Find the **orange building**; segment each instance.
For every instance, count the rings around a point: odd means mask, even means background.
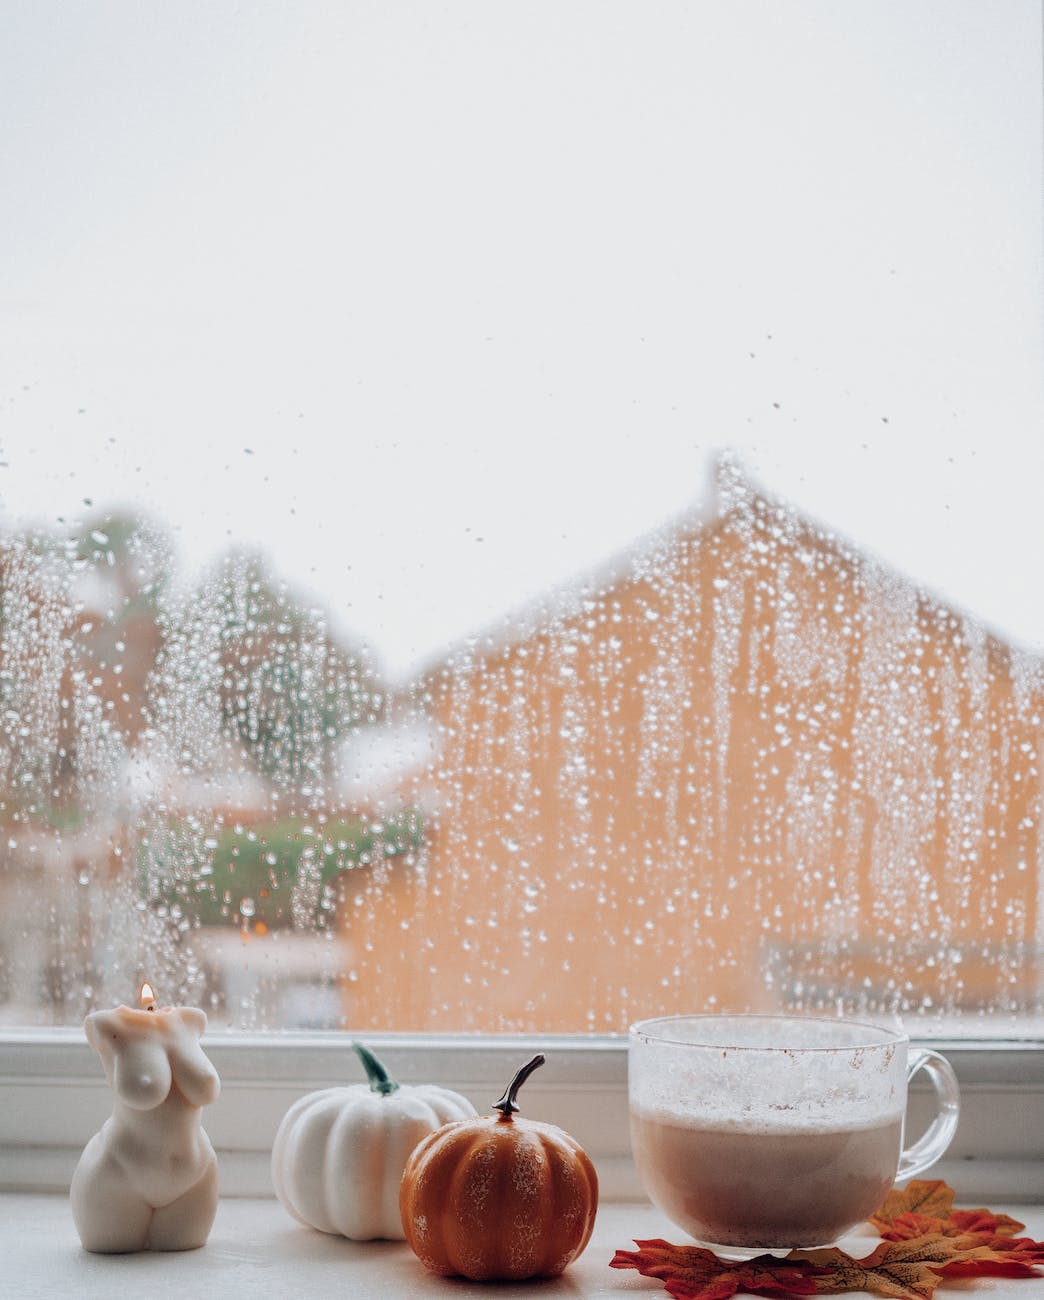
[[[720,506],[712,518],[683,521],[610,574],[579,584],[558,604],[456,653],[429,671],[411,695],[433,724],[436,752],[406,793],[429,811],[426,851],[417,865],[376,870],[345,912],[359,954],[347,985],[351,1026],[432,1030],[621,1031],[634,1017],[695,1010],[827,1005],[874,1011],[1036,1007],[1042,788],[1039,764],[1044,694],[1041,660],[1021,654],[851,546],[759,494],[727,464],[719,469]]]

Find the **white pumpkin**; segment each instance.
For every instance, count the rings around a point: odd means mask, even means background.
[[[407,1159],[421,1139],[450,1121],[475,1117],[475,1108],[461,1094],[433,1085],[400,1085],[391,1078],[372,1052],[358,1043],[352,1043],[367,1072],[368,1083],[330,1088],[304,1096],[291,1106],[280,1125],[273,1147],[271,1168],[275,1192],[286,1210],[304,1225],[359,1241],[377,1238],[404,1239],[399,1207],[399,1186]]]

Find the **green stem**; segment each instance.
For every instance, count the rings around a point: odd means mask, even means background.
[[[389,1095],[401,1086],[390,1076],[385,1068],[372,1051],[357,1041],[353,1041],[352,1046],[361,1061],[366,1072],[371,1090],[382,1095]]]
[[[501,1111],[501,1120],[511,1122],[512,1113],[519,1110],[516,1100],[517,1093],[521,1086],[536,1069],[544,1064],[546,1057],[542,1054],[538,1054],[518,1070],[502,1097],[493,1105],[493,1109]]]

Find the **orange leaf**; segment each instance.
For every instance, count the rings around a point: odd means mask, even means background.
[[[930,1300],[943,1279],[991,1276],[1016,1278],[1041,1277],[1038,1266],[1044,1266],[1044,1243],[1013,1235],[1025,1226],[1009,1216],[983,1209],[953,1210],[954,1191],[942,1181],[913,1181],[903,1190],[893,1190],[871,1220],[885,1239],[871,1255],[857,1260],[837,1248],[790,1252],[784,1259],[766,1255],[744,1262],[722,1260],[706,1249],[693,1246],[677,1247],[661,1240],[638,1241],[638,1252],[618,1251],[612,1267],[631,1268],[662,1281],[675,1300],[728,1300],[740,1292],[762,1296],[826,1294],[861,1291],[892,1300]]]
[[[905,1240],[920,1236],[934,1234],[952,1237],[978,1234],[987,1237],[1010,1237],[1026,1226],[1008,1215],[996,1215],[985,1209],[975,1210],[955,1210],[946,1218],[930,1216],[922,1213],[906,1212],[896,1215],[889,1224],[880,1228],[882,1239],[894,1241]]]
[[[932,1218],[947,1220],[951,1216],[954,1191],[943,1180],[913,1180],[903,1189],[893,1188],[882,1205],[869,1220],[880,1232],[889,1227],[896,1218],[908,1214],[916,1214]]]
[[[1020,1277],[1040,1277],[1035,1266],[1044,1264],[1044,1244],[1028,1238],[1015,1238],[975,1233],[950,1239],[959,1252],[956,1258],[942,1269],[944,1277],[997,1276]]]
[[[985,1208],[975,1210],[953,1210],[950,1216],[950,1223],[959,1230],[959,1235],[974,1233],[983,1233],[1003,1237],[1014,1237],[1016,1233],[1024,1229],[1025,1225],[1007,1215],[996,1215]]]
[[[896,1216],[887,1226],[880,1227],[880,1234],[883,1239],[889,1241],[903,1241],[929,1235],[949,1236],[951,1220],[910,1212],[906,1212]]]
[[[986,1209],[952,1210],[953,1191],[944,1183],[913,1183],[904,1191],[892,1193],[871,1220],[879,1229],[883,1238],[891,1243],[920,1240],[931,1237],[950,1240],[955,1250],[953,1258],[939,1267],[941,1275],[948,1278],[985,1276],[1040,1277],[1036,1267],[1044,1264],[1044,1243],[1013,1236],[1025,1225],[1007,1215],[994,1213]]]
[[[816,1279],[817,1294],[825,1294],[860,1290],[893,1300],[928,1300],[942,1280],[940,1268],[959,1253],[952,1239],[932,1236],[897,1242],[883,1242],[870,1256],[857,1260],[836,1248],[794,1252],[787,1256],[788,1260],[805,1260],[823,1269]]]
[[[661,1239],[636,1240],[637,1251],[617,1251],[609,1266],[615,1268],[633,1268],[644,1275],[662,1280],[667,1292],[678,1300],[729,1300],[740,1291],[760,1296],[795,1295],[811,1295],[817,1292],[815,1276],[819,1269],[807,1263],[764,1255],[748,1261],[721,1260],[709,1250],[694,1246],[675,1246]]]
[[[940,1273],[944,1279],[987,1277],[1029,1278],[1042,1276],[1038,1269],[1014,1260],[999,1259],[995,1261],[987,1260],[967,1260],[957,1261],[943,1268]]]

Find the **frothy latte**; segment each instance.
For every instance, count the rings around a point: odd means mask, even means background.
[[[900,1156],[902,1115],[892,1115],[870,1124],[846,1126],[840,1122],[817,1128],[785,1123],[746,1127],[740,1122],[708,1122],[670,1113],[631,1111],[632,1147],[642,1180],[654,1204],[699,1241],[742,1248],[809,1247],[831,1243],[863,1222],[879,1206],[892,1185]]]

